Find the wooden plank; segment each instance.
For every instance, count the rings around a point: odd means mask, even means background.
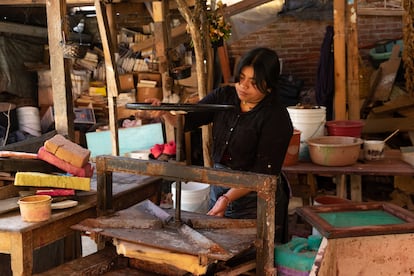
[[[46,28],[39,27],[35,26],[31,26],[22,24],[11,23],[7,22],[0,22],[0,32],[5,33],[19,34],[27,36],[38,37],[43,38],[47,38],[48,34],[48,29]]]
[[[217,48],[217,52],[219,59],[220,64],[223,77],[223,83],[226,84],[230,83],[232,74],[230,68],[229,56],[228,55],[227,46],[224,42],[224,45]]]
[[[155,248],[148,246],[121,241],[117,241],[116,248],[117,246],[117,252],[127,257],[146,261],[156,263],[161,266],[167,264],[183,270],[188,271],[196,275],[201,275],[206,273],[208,266],[200,263],[198,256],[188,254],[173,252],[172,251]]]
[[[254,260],[247,262],[239,265],[235,267],[226,269],[226,270],[216,273],[215,276],[235,276],[243,274],[256,268],[256,261]]]
[[[402,16],[404,12],[404,10],[403,9],[399,9],[381,8],[360,8],[358,9],[358,13],[359,15],[370,16],[393,16],[391,17],[398,16]]]
[[[8,185],[0,187],[0,200],[2,199],[6,199],[11,197],[15,197],[19,195],[19,191],[23,190],[22,189],[21,187],[17,187],[11,184]]]
[[[11,198],[0,200],[0,214],[2,214],[15,210],[19,209],[19,205],[17,203],[19,199],[19,197],[13,197]]]
[[[396,98],[387,102],[384,103],[384,105],[377,107],[373,108],[372,111],[373,113],[378,114],[384,113],[391,112],[404,108],[409,107],[414,105],[414,98],[408,95],[401,95]]]
[[[362,130],[362,133],[365,134],[379,133],[390,132],[394,131],[399,128],[401,132],[412,131],[414,130],[414,120],[411,118],[381,118],[379,119],[369,119],[365,120],[365,124]]]
[[[0,171],[5,172],[15,172],[19,171],[42,172],[61,172],[63,171],[50,164],[42,160],[38,159],[18,159],[4,158],[0,158]]]
[[[56,111],[55,118],[55,128],[57,132],[64,135],[74,138],[74,118],[73,109],[72,92],[70,88],[71,84],[69,73],[69,80],[67,76],[69,72],[65,72],[67,65],[64,64],[69,61],[64,59],[63,53],[63,49],[61,45],[63,31],[62,26],[66,26],[66,0],[61,0],[57,1],[53,0],[46,0],[46,7],[48,27],[48,37],[50,53],[50,64],[52,75],[52,83],[54,106]]]
[[[106,247],[106,248],[88,256],[71,261],[57,267],[41,273],[34,275],[41,276],[53,276],[58,275],[62,276],[81,275],[101,275],[113,269],[119,262],[120,256],[118,256],[113,247]]]
[[[229,17],[233,15],[238,14],[245,11],[269,2],[271,2],[271,0],[243,0],[245,1],[240,1],[224,8],[224,16]]]
[[[380,101],[388,101],[391,93],[392,89],[397,73],[399,67],[401,62],[401,58],[399,57],[400,47],[397,43],[393,47],[390,59],[380,64],[380,68],[382,69],[381,79],[376,89],[374,99]]]
[[[106,14],[105,4],[101,3],[99,0],[95,0],[95,7],[99,30],[104,51],[104,55],[106,71],[106,79],[108,95],[109,122],[111,138],[111,143],[112,155],[116,156],[119,155],[118,127],[117,122],[117,99],[120,86],[119,78],[114,55],[115,54],[111,51],[115,48],[112,44],[112,40],[107,36],[111,34],[111,30],[108,22],[108,18]]]
[[[372,73],[370,80],[370,88],[367,97],[363,103],[360,113],[360,117],[363,119],[367,118],[370,112],[373,105],[373,99],[375,92],[375,90],[380,80],[382,72],[381,73],[381,68],[379,68]]]

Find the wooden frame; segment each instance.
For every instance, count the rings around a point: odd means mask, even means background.
[[[370,202],[368,203],[355,203],[343,204],[323,205],[303,207],[298,209],[297,212],[300,215],[320,232],[325,237],[330,239],[333,238],[338,238],[364,236],[409,233],[414,232],[414,214],[407,210],[400,207],[399,206],[384,202]],[[381,210],[390,214],[406,222],[407,223],[365,226],[336,227],[332,225],[320,216],[321,213],[356,211],[368,211],[371,210]]]
[[[122,172],[152,176],[156,176],[171,180],[182,181],[194,181],[228,187],[246,188],[257,192],[257,221],[256,225],[257,229],[256,248],[256,271],[257,275],[276,275],[276,270],[274,266],[274,244],[275,222],[275,198],[277,186],[277,176],[266,175],[247,172],[239,172],[228,170],[221,170],[209,168],[193,166],[188,166],[178,162],[148,161],[122,157],[106,156],[98,156],[96,160],[98,200],[98,215],[104,215],[111,211],[112,207],[112,173],[117,171]]]

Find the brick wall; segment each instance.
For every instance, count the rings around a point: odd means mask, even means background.
[[[402,25],[402,17],[398,16],[360,16],[358,19],[359,45],[360,49],[360,54],[364,59],[368,59],[369,53],[370,48],[373,48],[373,45],[377,42],[386,39],[401,39],[403,34]]]
[[[292,17],[282,17],[275,22],[256,32],[238,41],[232,43],[228,48],[230,57],[234,58],[243,54],[252,48],[260,46],[268,47],[277,51],[279,55],[283,60],[283,72],[297,77],[304,80],[305,89],[309,89],[314,88],[320,53],[320,47],[325,35],[327,25],[333,25],[333,21],[302,20]],[[376,42],[385,39],[394,39],[402,36],[402,18],[398,16],[358,16],[358,29],[360,53],[361,57],[368,62],[369,49],[373,47]]]

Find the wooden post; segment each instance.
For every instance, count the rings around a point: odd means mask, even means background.
[[[230,83],[230,82],[232,75],[230,68],[228,53],[226,44],[223,41],[223,46],[221,46],[217,48],[217,52],[219,59],[220,62],[223,79],[223,83],[225,84]]]
[[[165,21],[167,20],[166,11],[169,11],[168,1],[162,0],[164,1],[156,1],[152,2],[152,11],[154,23],[155,50],[156,56],[160,64],[159,69],[162,77],[163,89],[163,96],[164,98],[169,96],[170,92],[165,89],[165,85],[169,76],[168,73],[169,64],[168,63],[167,50],[170,45],[170,36],[169,38],[170,31],[169,24]],[[167,141],[175,141],[175,136],[174,127],[166,122],[165,127],[166,137]]]
[[[106,4],[106,12],[108,20],[108,24],[110,29],[110,33],[109,37],[111,40],[111,44],[113,48],[111,50],[113,53],[118,52],[118,48],[117,33],[115,26],[116,26],[115,20],[115,16],[114,5],[115,4],[110,3]]]
[[[357,14],[357,0],[351,4],[348,4],[346,12],[346,25],[348,26],[346,35],[347,39],[347,96],[349,112],[348,113],[348,119],[354,119],[352,120],[360,119],[360,106],[359,83],[359,62],[358,39]]]
[[[68,135],[71,140],[74,140],[74,117],[72,96],[70,74],[65,72],[65,67],[69,68],[69,60],[65,60],[63,54],[63,49],[61,43],[63,39],[64,31],[62,26],[65,26],[66,2],[65,0],[53,1],[55,0],[46,0],[46,7],[48,27],[48,37],[50,53],[50,63],[52,78],[52,84],[55,114],[55,128],[57,132],[63,135]],[[62,25],[58,23],[63,22]]]
[[[335,85],[334,108],[334,118],[338,120],[346,119],[346,60],[345,56],[346,52],[345,45],[345,22],[344,18],[345,12],[345,0],[334,0],[334,57]]]
[[[106,75],[108,103],[109,115],[109,124],[111,132],[112,150],[112,154],[116,156],[119,155],[118,127],[117,124],[117,106],[116,102],[120,85],[119,80],[118,73],[115,64],[115,60],[113,52],[110,50],[114,49],[112,44],[112,40],[107,37],[112,33],[109,26],[105,8],[103,3],[100,2],[100,0],[95,0],[95,5],[98,24],[100,34],[104,53],[105,64],[106,70]]]

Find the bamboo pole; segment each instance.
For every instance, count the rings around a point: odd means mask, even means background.
[[[345,22],[344,18],[345,12],[345,0],[334,0],[334,60],[335,82],[334,110],[334,117],[338,120],[342,119],[346,119],[346,60],[345,56],[346,52],[345,45]]]
[[[347,5],[346,16],[346,25],[348,26],[346,35],[347,39],[347,99],[349,111],[348,114],[348,119],[352,119],[354,120],[360,118],[360,106],[359,83],[359,58],[358,43],[357,12],[357,1]]]

